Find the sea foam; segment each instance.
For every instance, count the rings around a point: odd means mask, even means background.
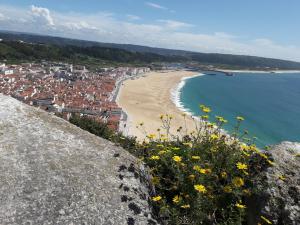
[[[186,84],[186,80],[200,76],[206,75],[204,74],[200,73],[192,76],[186,77],[181,78],[180,82],[173,88],[171,90],[171,99],[178,109],[179,109],[183,112],[189,114],[187,115],[193,116],[193,114],[189,109],[185,108],[182,102],[181,101],[181,97],[180,99],[182,89],[185,85]]]

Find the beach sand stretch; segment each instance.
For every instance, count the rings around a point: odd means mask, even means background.
[[[118,105],[127,113],[128,117],[126,122],[126,127],[122,129],[124,134],[130,136],[136,136],[140,140],[145,139],[145,131],[149,134],[158,134],[157,129],[161,129],[162,123],[160,117],[161,114],[167,114],[172,115],[171,132],[172,134],[176,134],[179,127],[188,127],[190,133],[195,127],[195,121],[190,116],[186,116],[184,119],[179,97],[180,93],[180,88],[184,85],[185,79],[195,76],[200,76],[200,73],[188,71],[165,71],[163,72],[152,72],[148,73],[143,77],[133,80],[126,80],[121,87],[117,101]],[[144,124],[142,129],[136,127],[140,122]]]

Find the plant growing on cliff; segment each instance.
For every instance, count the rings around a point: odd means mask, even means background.
[[[227,121],[222,117],[217,116],[214,123],[209,122],[208,120],[211,109],[202,105],[200,107],[203,112],[202,119],[196,127],[195,131],[187,134],[187,129],[178,128],[178,135],[173,135],[169,133],[172,119],[171,115],[161,115],[164,133],[160,130],[159,134],[156,139],[154,135],[148,135],[148,141],[141,145],[144,160],[151,169],[153,178],[152,181],[157,191],[156,195],[161,197],[158,201],[154,201],[154,204],[158,206],[160,210],[160,216],[166,218],[168,224],[242,224],[244,220],[244,216],[246,208],[245,203],[245,198],[256,190],[252,182],[252,178],[259,170],[263,160],[265,165],[272,163],[265,154],[260,153],[256,147],[250,141],[247,143],[241,143],[238,138],[244,137],[245,134],[238,136],[241,123],[245,119],[242,117],[237,117],[237,124],[233,135],[230,136],[224,133],[221,128]],[[182,135],[182,130],[185,130]]]
[[[124,137],[120,134],[115,134],[104,132],[105,137],[117,143],[144,161],[150,169],[152,177],[151,181],[155,188],[156,192],[152,197],[152,202],[157,211],[158,217],[166,224],[243,224],[246,209],[245,198],[256,191],[253,182],[253,177],[265,166],[269,166],[273,164],[266,154],[261,153],[249,139],[247,143],[243,143],[238,140],[243,138],[245,133],[239,136],[240,125],[245,118],[237,116],[237,124],[234,133],[230,136],[224,133],[221,128],[227,121],[222,117],[216,117],[214,124],[208,121],[211,108],[201,105],[203,113],[195,131],[188,133],[188,129],[180,127],[175,135],[170,133],[173,118],[169,115],[161,115],[162,127],[158,129],[158,134],[148,134],[144,142],[140,143],[133,138]],[[82,123],[76,123],[82,127],[86,128],[93,133],[97,134],[97,129],[92,126],[83,125],[87,120]]]

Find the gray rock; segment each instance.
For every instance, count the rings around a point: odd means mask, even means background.
[[[257,183],[260,190],[260,193],[251,197],[248,201],[248,225],[256,224],[262,220],[260,217],[261,215],[270,220],[272,224],[285,225],[300,225],[300,156],[299,158],[300,150],[300,143],[284,142],[276,146],[275,146],[269,151],[275,163],[274,167],[270,167],[259,175],[257,179]]]
[[[148,224],[149,220],[153,220],[150,207],[148,203],[149,190],[145,181],[147,172],[141,163],[137,159],[121,148],[115,146],[111,143],[82,130],[63,120],[38,109],[23,104],[12,98],[0,94],[0,224],[24,224],[28,225],[55,224],[69,225],[86,224],[120,225],[133,224]]]

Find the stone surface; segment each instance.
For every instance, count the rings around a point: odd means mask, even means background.
[[[146,173],[142,165],[131,155],[121,148],[115,146],[111,143],[82,130],[63,120],[38,109],[23,104],[12,98],[0,94],[0,224],[24,224],[28,225],[55,224],[69,225],[86,224],[124,225],[129,224],[157,224],[151,215],[151,210],[148,204],[148,189],[145,180]]]
[[[276,146],[275,146],[269,151],[275,163],[274,167],[270,167],[259,175],[257,181],[259,187],[262,192],[258,195],[253,196],[249,199],[248,204],[249,215],[248,216],[248,224],[251,225],[262,221],[260,217],[261,215],[270,220],[272,224],[283,225],[300,225],[300,154],[300,143],[284,142]]]

